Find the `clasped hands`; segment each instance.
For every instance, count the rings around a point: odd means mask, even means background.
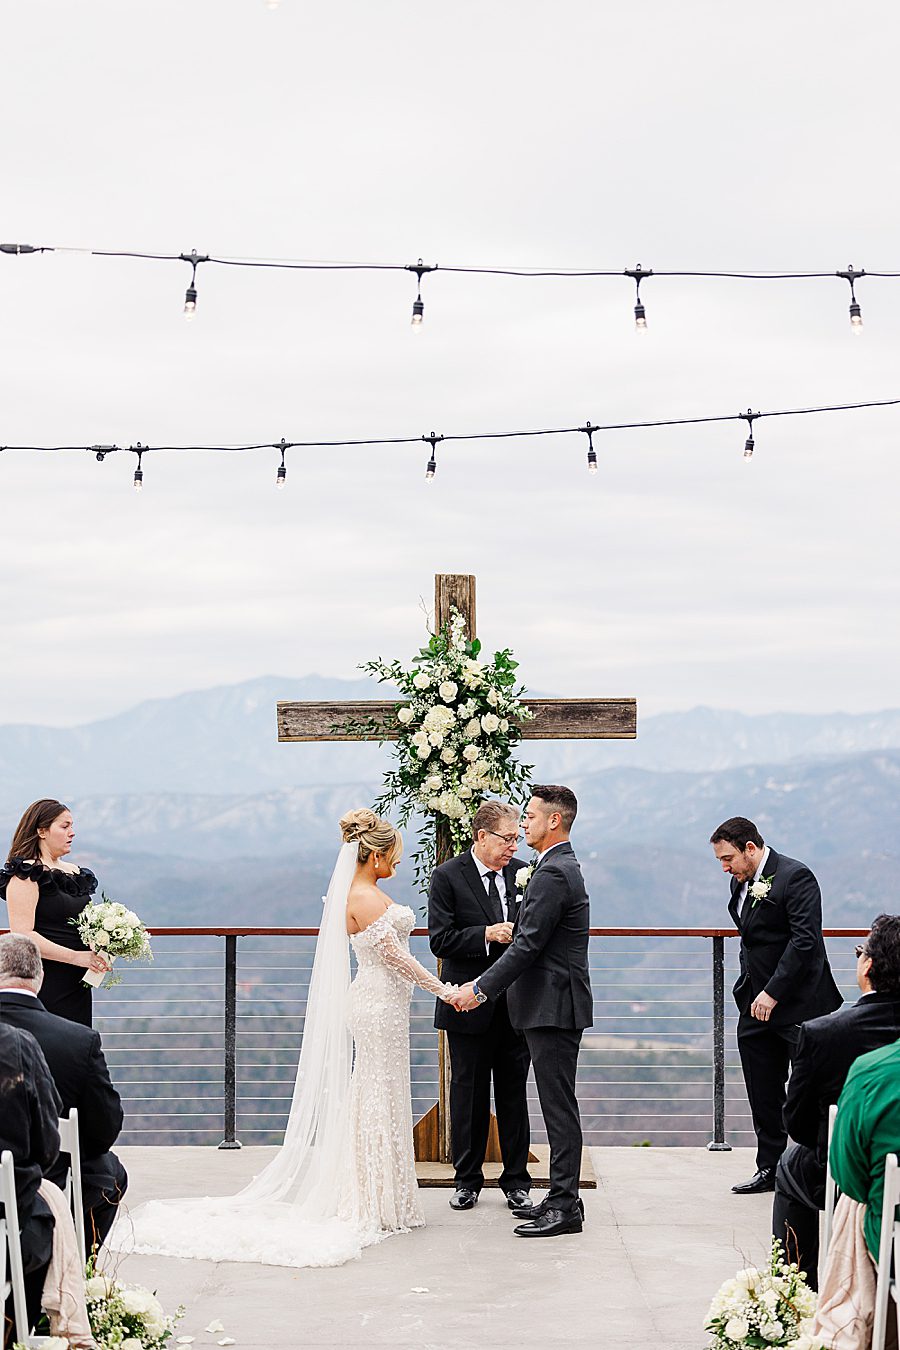
[[[459,1012],[467,1012],[481,1005],[473,993],[473,982],[469,982],[456,990],[446,1001]]]

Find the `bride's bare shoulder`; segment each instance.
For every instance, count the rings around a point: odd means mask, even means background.
[[[351,935],[361,932],[382,915],[391,904],[376,886],[363,883],[353,886],[348,894],[347,905],[347,932]]]

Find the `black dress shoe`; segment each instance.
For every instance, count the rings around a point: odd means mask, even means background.
[[[468,1188],[457,1188],[449,1201],[450,1207],[455,1210],[468,1210],[474,1207],[478,1200],[478,1192]]]
[[[521,1218],[533,1219],[545,1213],[549,1207],[547,1199],[546,1198],[537,1205],[510,1207],[515,1216]],[[584,1204],[580,1196],[577,1200],[578,1209],[582,1219],[584,1219]]]
[[[533,1203],[530,1198],[528,1191],[521,1189],[514,1189],[506,1192],[506,1199],[508,1206],[514,1213],[518,1215],[520,1211],[524,1211],[529,1216],[534,1208]]]
[[[516,1235],[524,1237],[548,1237],[566,1234],[582,1233],[583,1224],[582,1217],[578,1210],[564,1212],[555,1208],[549,1208],[530,1222],[521,1224],[513,1230]]]
[[[749,1181],[737,1184],[731,1188],[733,1193],[740,1194],[756,1194],[768,1192],[774,1192],[776,1180],[776,1168],[772,1166],[759,1169]]]

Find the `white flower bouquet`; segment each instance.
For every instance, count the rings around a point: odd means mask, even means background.
[[[90,1261],[84,1288],[90,1324],[95,1341],[102,1350],[162,1350],[174,1333],[177,1323],[184,1314],[184,1307],[179,1307],[174,1315],[167,1315],[155,1295],[142,1286],[125,1284],[97,1272]]]
[[[520,699],[525,690],[517,683],[517,664],[509,649],[495,653],[491,661],[482,660],[480,641],[466,639],[464,618],[454,609],[449,625],[433,635],[408,668],[398,661],[370,661],[360,668],[399,688],[402,701],[397,704],[394,749],[396,767],[385,776],[385,789],[373,807],[383,813],[397,807],[401,827],[416,813],[431,815],[448,826],[454,848],[461,851],[471,840],[470,823],[479,805],[488,794],[515,800],[530,777],[531,766],[520,764],[512,751],[521,738],[521,724],[533,715]],[[434,830],[423,836],[413,857],[417,882],[424,887],[435,863]],[[379,736],[378,726],[359,723],[352,730]]]
[[[790,1350],[823,1350],[822,1344],[811,1335],[817,1299],[797,1265],[785,1262],[782,1244],[773,1238],[768,1268],[762,1270],[749,1266],[723,1284],[714,1298],[707,1314],[704,1329],[713,1334],[708,1350],[764,1350],[768,1347],[784,1347]]]
[[[152,958],[149,934],[137,915],[122,904],[112,901],[101,891],[101,901],[89,903],[76,918],[71,919],[85,945],[112,962],[120,958],[127,961]],[[82,982],[98,988],[107,976],[102,972],[86,971]],[[121,975],[111,975],[105,987],[110,987],[121,982]]]

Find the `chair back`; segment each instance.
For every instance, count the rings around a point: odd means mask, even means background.
[[[826,1171],[823,1232],[821,1237],[818,1270],[819,1286],[823,1283],[825,1266],[832,1233],[834,1209],[839,1195],[839,1189],[836,1184],[831,1167],[831,1146],[838,1106],[832,1103],[829,1108],[828,1118]]]
[[[86,1249],[78,1115],[77,1108],[70,1108],[68,1119],[59,1117],[60,1153],[67,1153],[71,1159],[66,1179],[65,1194],[72,1211],[78,1247],[82,1268],[85,1268],[87,1258]]]
[[[15,1328],[13,1341],[26,1341],[30,1331],[27,1316],[22,1255],[19,1228],[13,1156],[7,1149],[0,1156],[0,1202],[3,1206],[4,1216],[0,1223],[3,1238],[1,1250],[5,1259],[7,1252],[10,1276],[9,1281],[4,1280],[4,1308],[7,1297],[12,1293]],[[4,1259],[4,1274],[6,1268]]]
[[[897,1216],[897,1211],[900,1204],[900,1169],[897,1153],[890,1153],[885,1158],[884,1193],[878,1263],[872,1350],[884,1350],[888,1312],[890,1303],[894,1305],[893,1313],[897,1320],[898,1330],[900,1335],[900,1300],[898,1296],[897,1280],[900,1275],[900,1223]],[[892,1276],[891,1263],[892,1253],[894,1258],[894,1272]]]

